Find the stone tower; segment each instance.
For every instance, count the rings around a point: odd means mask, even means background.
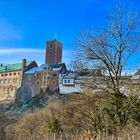
[[[55,65],[56,64],[62,63],[62,43],[55,39],[56,40],[48,41],[46,43],[46,53],[45,64]]]

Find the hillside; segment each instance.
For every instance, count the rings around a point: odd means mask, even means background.
[[[54,100],[50,101],[42,108],[36,106],[31,110],[27,112],[7,111],[1,116],[0,123],[0,139],[3,140],[32,140],[30,139],[37,140],[53,140],[51,139],[58,140],[76,140],[86,138],[91,138],[99,140],[104,139],[112,140],[121,139],[126,139],[139,140],[140,134],[140,102],[135,96],[127,97],[121,96],[116,98],[114,93],[110,96],[107,92],[103,94],[95,94],[97,95],[89,94],[74,94],[67,96],[67,101],[62,98],[59,100]],[[121,105],[122,106],[118,107],[114,98],[120,101]]]

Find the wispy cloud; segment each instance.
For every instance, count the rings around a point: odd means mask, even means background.
[[[42,49],[20,49],[14,48],[16,49],[0,49],[0,55],[4,55],[13,54],[21,53],[19,54],[24,53],[43,53],[46,51]]]
[[[9,49],[0,49],[0,63],[8,64],[11,63],[15,63],[21,61],[22,61],[23,58],[25,58],[29,60],[36,60],[36,62],[40,65],[44,63],[45,61],[45,49],[33,49],[31,48],[27,49],[23,49],[11,48]],[[63,63],[64,61],[67,65],[74,57],[74,51],[70,50],[64,50],[63,53]]]
[[[8,49],[0,49],[0,64],[7,64],[21,62],[23,58],[26,58],[28,60],[34,60],[40,65],[44,63],[45,63],[45,49],[37,49],[29,48],[27,49],[23,48],[25,49],[14,48],[10,48]],[[69,66],[70,62],[75,58],[76,54],[76,52],[72,50],[63,50],[63,60],[61,60]],[[139,67],[131,68],[133,67],[128,67],[124,69],[122,74],[125,75],[132,75],[137,71]]]

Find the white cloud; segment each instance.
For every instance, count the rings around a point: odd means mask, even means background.
[[[43,53],[46,51],[42,49],[0,49],[0,55],[6,55],[10,54],[23,53]]]
[[[0,64],[7,64],[21,62],[23,58],[26,58],[28,60],[34,60],[40,65],[44,63],[45,63],[45,49],[37,49],[29,48],[27,49],[23,48],[25,49],[14,48],[10,48],[8,49],[0,49]],[[68,65],[71,61],[71,60],[75,58],[76,54],[76,52],[72,50],[63,50],[63,59],[62,61]],[[122,73],[124,75],[132,75],[138,70],[136,69],[126,68]],[[1,46],[0,48],[2,48]]]
[[[27,49],[23,48],[25,49],[9,48],[11,49],[0,49],[0,63],[6,64],[19,62],[22,61],[23,58],[26,58],[28,60],[34,60],[40,65],[44,63],[45,63],[45,49],[33,49],[31,48]],[[72,58],[74,58],[75,53],[73,52],[75,51],[69,50],[63,50],[63,62],[67,64],[69,63]]]

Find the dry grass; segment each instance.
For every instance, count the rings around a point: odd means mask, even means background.
[[[6,117],[5,122],[9,122],[11,123],[6,123],[7,125],[3,132],[5,137],[1,138],[0,140],[6,139],[7,140],[139,140],[140,136],[140,124],[136,123],[133,124],[129,123],[122,127],[123,126],[113,126],[113,123],[107,118],[103,118],[108,116],[105,115],[101,112],[104,116],[99,116],[101,115],[98,109],[98,107],[102,107],[104,105],[106,97],[99,95],[90,96],[80,95],[71,95],[68,102],[61,103],[63,102],[59,101],[51,102],[45,108],[41,110],[37,110],[32,113],[29,113],[21,117],[17,124],[17,120],[12,121],[14,117],[10,117],[11,115],[6,114]],[[115,130],[116,131],[112,131],[113,133],[108,134],[108,130],[109,128]],[[89,115],[89,114],[86,113],[89,112],[91,116],[83,116],[85,115]],[[89,122],[89,119],[93,119],[91,120]],[[100,128],[103,127],[103,130]],[[17,118],[16,116],[15,114],[15,118]],[[96,127],[94,126],[96,123]],[[101,119],[103,120],[98,120]]]

